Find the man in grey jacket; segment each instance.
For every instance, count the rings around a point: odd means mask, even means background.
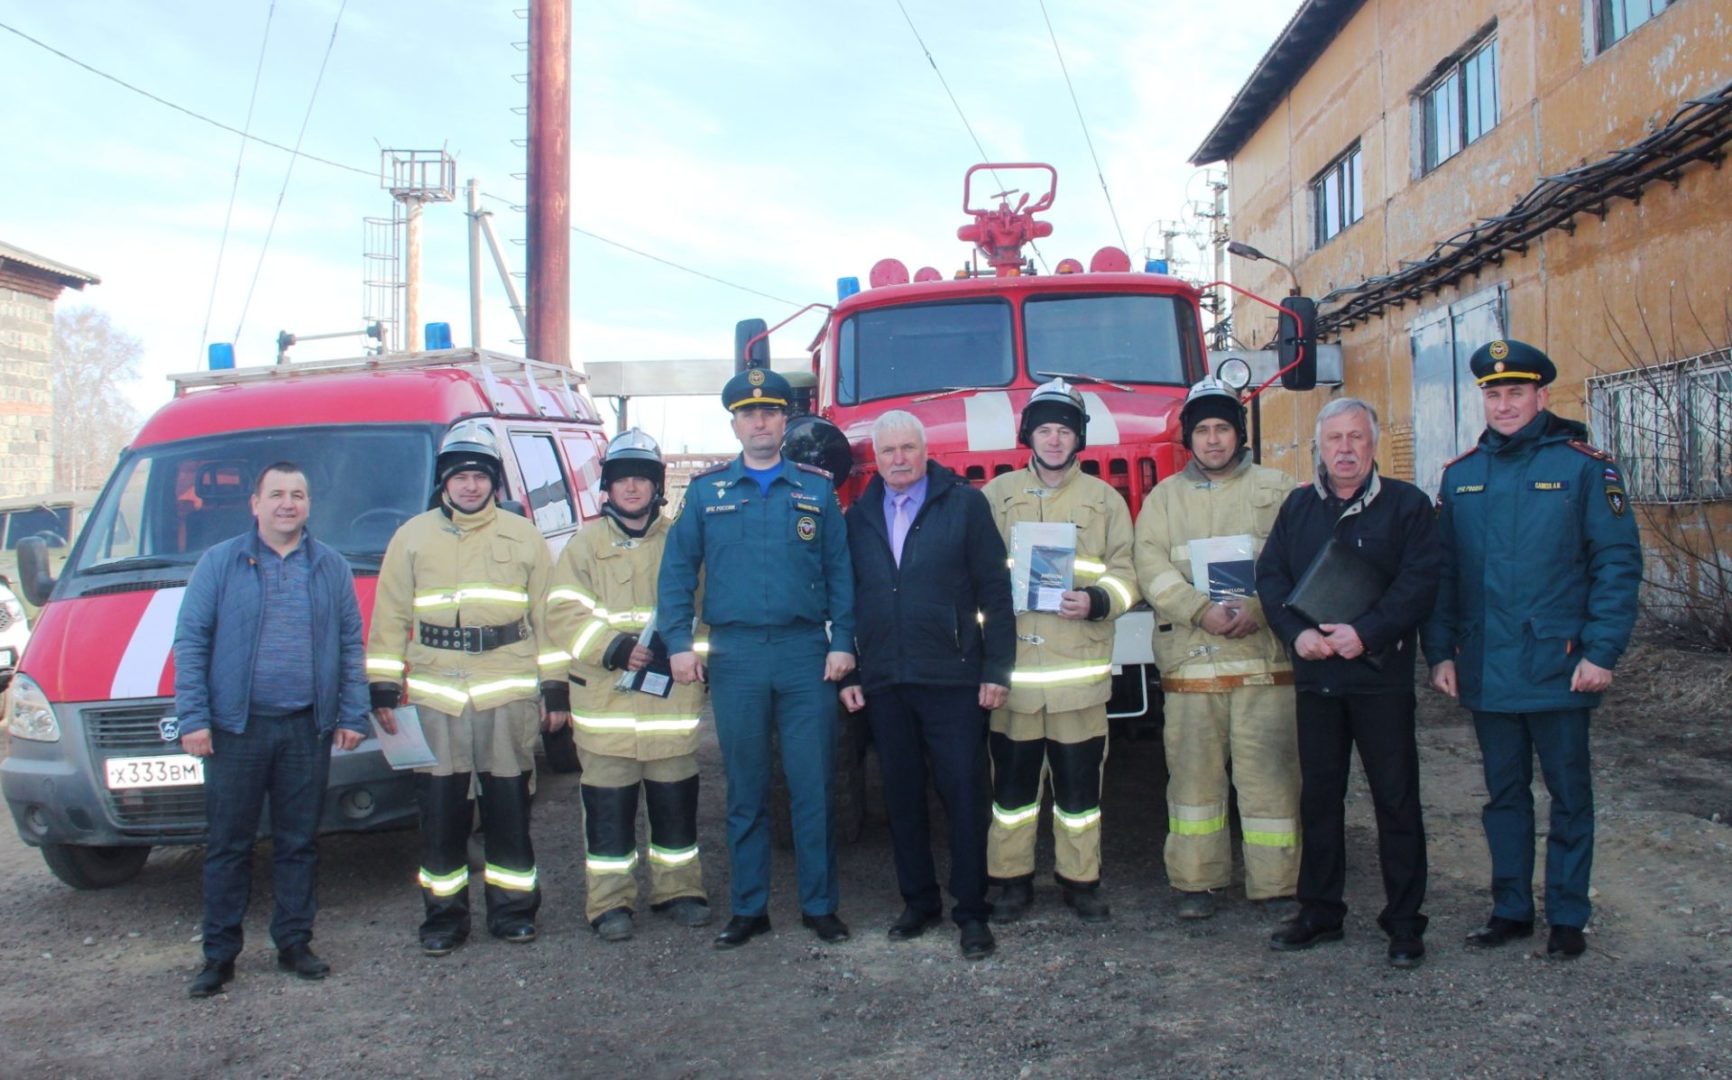
[[[306,534],[309,500],[306,477],[298,465],[279,461],[260,473],[251,502],[257,530],[214,545],[198,562],[182,602],[175,635],[175,696],[183,751],[203,761],[208,835],[204,874],[203,967],[188,990],[192,997],[210,997],[232,978],[250,892],[252,853],[262,807],[269,797],[276,909],[270,926],[280,968],[307,979],[321,979],[330,969],[309,947],[316,908],[316,840],[333,745],[353,750],[367,730],[368,705],[360,615],[349,565],[341,554]]]

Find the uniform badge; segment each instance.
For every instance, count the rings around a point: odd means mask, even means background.
[[[1510,350],[1506,341],[1498,340],[1491,343],[1488,348],[1488,355],[1495,361],[1502,361],[1507,359]],[[1504,369],[1500,366],[1496,370],[1501,371]]]
[[[1531,483],[1532,490],[1541,491],[1560,491],[1567,490],[1568,486],[1568,481],[1542,481],[1536,480]]]
[[[801,516],[796,523],[796,532],[800,539],[809,542],[816,538],[817,532],[817,522],[812,516]]]
[[[157,724],[160,738],[163,742],[170,743],[178,741],[180,737],[179,721],[177,717],[166,717],[158,720]]]
[[[1620,487],[1607,486],[1606,491],[1607,502],[1615,517],[1621,517],[1625,514],[1627,507],[1626,495]]]
[[[760,368],[753,368],[749,370],[747,377],[748,384],[754,387],[762,386],[765,380],[764,370]]]

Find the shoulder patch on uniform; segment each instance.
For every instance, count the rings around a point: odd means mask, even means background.
[[[1463,460],[1477,452],[1479,448],[1476,444],[1443,465],[1444,470]]]
[[[1571,448],[1590,457],[1600,461],[1611,462],[1615,461],[1614,457],[1608,452],[1598,448],[1581,439],[1572,439],[1567,442]]]
[[[794,462],[795,467],[800,470],[817,475],[825,479],[834,483],[834,477],[831,472],[820,467],[801,462]]]

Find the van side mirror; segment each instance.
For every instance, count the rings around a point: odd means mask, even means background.
[[[51,567],[47,546],[41,537],[28,537],[18,542],[17,553],[19,572],[19,586],[25,597],[32,605],[39,608],[47,603],[56,583]]]
[[[1317,382],[1317,366],[1315,332],[1317,306],[1315,300],[1300,296],[1283,298],[1280,304],[1278,354],[1282,385],[1286,390],[1307,391],[1313,389]]]
[[[738,320],[735,331],[735,361],[736,373],[751,367],[770,368],[769,342],[766,333],[768,325],[764,318]]]

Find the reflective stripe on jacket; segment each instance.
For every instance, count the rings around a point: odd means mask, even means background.
[[[367,651],[367,671],[370,682],[406,684],[408,703],[456,716],[469,704],[480,710],[537,697],[542,681],[563,681],[569,658],[545,633],[544,597],[551,568],[546,541],[528,520],[490,505],[474,515],[434,509],[409,520],[393,535],[381,567]],[[502,626],[528,619],[530,634],[516,642],[482,652],[432,648],[415,639],[417,623],[456,627]]]
[[[1201,621],[1211,603],[1208,593],[1195,587],[1189,541],[1214,537],[1249,536],[1252,543],[1251,563],[1260,555],[1293,480],[1284,472],[1252,463],[1247,453],[1230,475],[1213,481],[1192,461],[1181,471],[1160,482],[1145,500],[1135,531],[1135,561],[1139,586],[1156,614],[1152,648],[1163,681],[1227,679],[1292,671],[1287,653],[1271,628],[1254,591],[1242,604],[1259,620],[1259,631],[1239,639],[1228,638],[1203,631]]]
[[[603,660],[619,634],[638,634],[654,611],[660,563],[671,523],[665,516],[654,519],[641,539],[627,536],[612,518],[605,516],[585,527],[568,543],[552,573],[546,606],[549,634],[556,646],[570,653],[572,723],[578,744],[588,753],[646,761],[696,753],[702,685],[674,683],[668,697],[614,688],[623,671],[604,668]]]
[[[1121,495],[1105,482],[1084,473],[1075,462],[1057,487],[1044,486],[1031,466],[993,478],[983,490],[1007,548],[1011,549],[1013,525],[1020,521],[1073,522],[1077,528],[1075,588],[1101,587],[1108,599],[1107,616],[1098,620],[1070,620],[1048,612],[1026,612],[1016,617],[1018,640],[1008,708],[1020,713],[1073,711],[1104,703],[1111,697],[1111,664],[1116,619],[1140,598],[1132,556],[1133,532],[1129,509]]]

